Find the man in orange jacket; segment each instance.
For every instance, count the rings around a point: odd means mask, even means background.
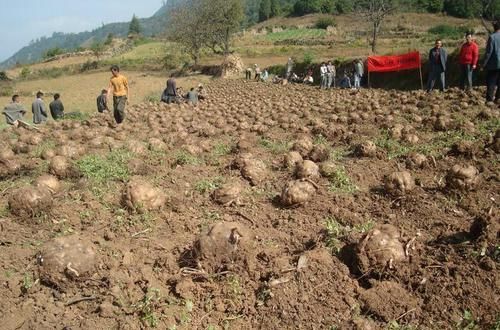
[[[473,71],[476,69],[479,56],[479,50],[478,46],[473,39],[472,33],[466,33],[466,42],[462,46],[460,52],[459,60],[462,72],[460,85],[462,89],[470,90],[472,87],[472,81]]]

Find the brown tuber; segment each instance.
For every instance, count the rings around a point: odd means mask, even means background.
[[[97,262],[96,253],[91,242],[76,235],[61,237],[55,239],[44,246],[38,256],[39,271],[40,279],[47,284],[52,285],[63,291],[74,281],[82,280],[88,278],[94,270]]]
[[[136,177],[137,178],[132,178],[126,187],[124,198],[125,203],[127,207],[131,210],[141,213],[152,210],[159,209],[165,205],[166,201],[166,197],[164,193],[159,189],[153,187],[150,183],[146,182],[141,179]]]
[[[376,227],[366,234],[366,235],[358,244],[356,252],[357,266],[360,273],[364,274],[371,270],[382,270],[388,268],[394,268],[395,265],[406,260],[405,252],[399,230],[395,226],[388,224],[384,224]]]
[[[287,183],[282,192],[281,197],[281,201],[284,206],[290,206],[299,205],[305,203],[311,199],[316,192],[316,188],[311,182],[303,180],[295,180]]]
[[[27,187],[20,188],[12,192],[8,202],[9,208],[13,214],[20,216],[35,216],[42,212],[47,210],[51,207],[53,202],[52,197],[50,192],[47,188],[43,187],[33,187],[29,186]]]
[[[471,190],[475,188],[478,183],[480,178],[478,169],[472,165],[460,165],[456,164],[448,172],[446,177],[447,187],[451,189],[464,190]]]
[[[413,190],[415,186],[415,182],[411,175],[408,171],[402,171],[400,172],[396,172],[384,178],[384,185],[386,192],[394,196],[404,196],[408,192]]]
[[[298,179],[312,178],[316,178],[320,176],[319,173],[319,169],[318,165],[313,162],[309,160],[305,160],[304,162],[298,163],[296,167],[295,174]]]
[[[244,226],[236,222],[220,222],[215,224],[206,232],[201,234],[195,245],[194,251],[197,260],[205,271],[216,272],[233,269],[236,267],[242,267],[250,271],[253,267],[253,261],[252,233]]]

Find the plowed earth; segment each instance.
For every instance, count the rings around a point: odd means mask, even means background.
[[[10,129],[0,132],[0,270],[0,328],[5,329],[231,329],[401,329],[498,329],[500,320],[499,233],[499,108],[485,104],[480,90],[467,94],[453,89],[441,94],[371,90],[351,91],[325,91],[296,85],[280,86],[219,79],[207,87],[209,98],[198,106],[145,104],[129,107],[125,123],[117,128],[106,114],[81,122],[72,121],[52,122],[38,130]]]

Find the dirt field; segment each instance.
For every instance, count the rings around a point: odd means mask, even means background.
[[[53,122],[37,131],[7,129],[1,132],[0,165],[0,322],[2,329],[246,329],[496,329],[500,326],[499,225],[498,221],[500,130],[498,107],[485,105],[480,90],[469,95],[455,90],[433,94],[372,90],[324,90],[294,85],[279,86],[233,80],[217,80],[208,85],[208,99],[198,106],[139,104],[129,108],[127,122],[118,128],[106,114],[81,122],[73,121]]]

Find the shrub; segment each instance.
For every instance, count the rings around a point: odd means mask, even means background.
[[[0,81],[8,81],[10,80],[7,75],[4,71],[0,71]]]
[[[303,62],[303,64],[307,66],[311,65],[314,61],[314,55],[310,52],[308,51],[304,53]]]
[[[0,82],[0,96],[3,97],[12,96],[14,93],[14,89],[12,84],[8,82]]]
[[[43,56],[45,60],[56,56],[65,53],[65,50],[59,47],[54,47],[56,48],[52,48],[46,51]]]
[[[96,61],[91,61],[89,60],[83,64],[82,65],[80,69],[80,72],[84,72],[92,70],[94,70],[98,69],[98,62]]]
[[[31,76],[31,71],[28,67],[24,67],[21,71],[20,73],[20,77],[23,79],[29,78],[28,77],[30,74]]]
[[[438,36],[442,38],[460,38],[464,36],[466,32],[473,32],[471,28],[464,26],[452,26],[444,24],[443,24],[435,26],[429,29],[428,32],[434,35]]]
[[[321,17],[316,21],[315,26],[318,29],[325,29],[325,30],[330,26],[336,26],[336,23],[333,17]]]

